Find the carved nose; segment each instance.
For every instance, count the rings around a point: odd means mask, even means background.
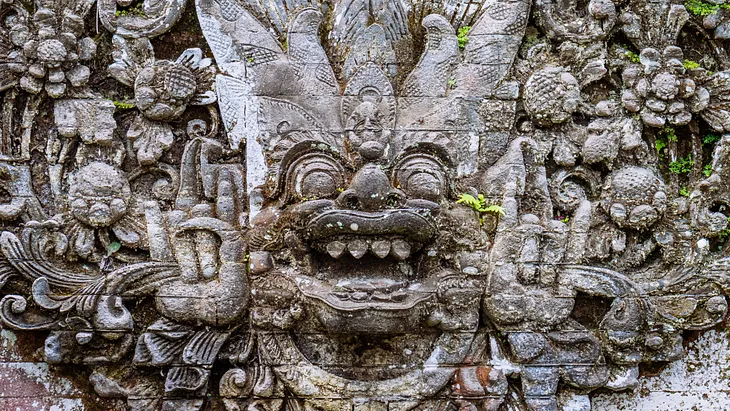
[[[401,207],[405,204],[406,196],[402,191],[393,188],[386,174],[377,165],[371,164],[366,165],[355,175],[349,188],[340,194],[337,199],[337,203],[340,207],[345,208],[363,211],[375,211],[384,209]]]

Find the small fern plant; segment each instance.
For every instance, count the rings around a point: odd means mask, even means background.
[[[488,205],[487,200],[483,194],[480,194],[476,197],[466,193],[461,194],[457,203],[463,204],[470,207],[479,213],[480,224],[483,224],[483,214],[491,214],[498,217],[504,215],[504,209],[499,205],[494,204]]]

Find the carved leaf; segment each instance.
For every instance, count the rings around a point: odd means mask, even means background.
[[[155,59],[152,45],[146,37],[135,39],[127,39],[116,34],[112,39],[112,55],[114,62],[109,66],[108,70],[112,76],[122,83],[133,88],[137,74],[143,67],[147,67],[153,65]]]

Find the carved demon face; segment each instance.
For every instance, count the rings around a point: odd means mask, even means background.
[[[324,144],[301,143],[290,150],[281,166],[279,186],[272,198],[278,201],[255,218],[250,241],[253,250],[270,250],[279,272],[290,282],[292,295],[301,294],[305,307],[316,327],[358,333],[382,333],[405,332],[415,327],[430,326],[453,328],[472,328],[476,325],[478,293],[474,287],[443,287],[459,277],[454,264],[445,260],[453,259],[455,248],[446,246],[467,233],[454,234],[448,201],[449,179],[443,159],[437,153],[427,150],[409,150],[386,162],[368,161],[366,155],[341,156]],[[437,311],[442,307],[470,307],[449,318]],[[304,137],[289,135],[283,139],[298,139]],[[478,220],[474,215],[472,219],[478,230]]]

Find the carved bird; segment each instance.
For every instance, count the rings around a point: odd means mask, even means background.
[[[409,75],[405,83],[402,96],[407,97],[442,97],[446,95],[453,63],[455,62],[458,51],[458,44],[454,29],[444,17],[437,15],[429,15],[421,22],[427,33],[426,47],[421,59],[414,70]]]
[[[313,93],[317,95],[327,94],[334,95],[339,95],[339,91],[333,70],[325,52],[320,43],[318,31],[323,15],[317,10],[309,8],[303,10],[296,15],[289,28],[288,37],[288,56],[292,71],[307,94]]]

